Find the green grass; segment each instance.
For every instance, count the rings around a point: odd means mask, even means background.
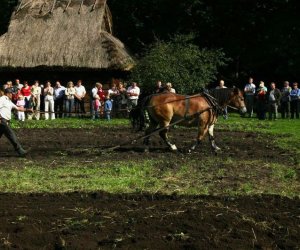
[[[175,193],[183,195],[214,195],[218,196],[229,195],[235,196],[240,195],[274,194],[292,197],[299,196],[300,189],[296,167],[290,167],[280,164],[266,164],[260,161],[234,161],[234,165],[231,159],[216,164],[216,159],[193,160],[177,163],[175,168],[171,166],[173,161],[165,162],[160,160],[150,159],[137,162],[131,161],[114,161],[107,163],[87,163],[80,166],[77,161],[69,162],[67,166],[59,165],[52,167],[47,164],[44,166],[40,166],[28,161],[23,168],[0,168],[0,192],[27,193],[60,193],[77,191],[81,192],[104,191],[111,193],[158,193],[170,194]]]
[[[216,127],[216,129],[220,130],[239,131],[256,133],[264,135],[265,134],[271,136],[274,141],[276,145],[284,149],[289,150],[298,154],[300,153],[300,149],[299,145],[300,139],[300,120],[298,119],[293,120],[283,119],[279,119],[275,121],[271,121],[267,120],[261,121],[255,118],[242,118],[236,114],[230,114],[229,119],[224,121],[221,116]]]
[[[111,121],[107,121],[103,119],[99,120],[86,119],[70,118],[62,118],[64,119],[46,120],[38,120],[40,121],[32,120],[26,120],[25,122],[21,122],[16,120],[12,120],[11,128],[15,128],[19,129],[26,128],[39,128],[41,129],[46,128],[44,129],[53,128],[51,129],[58,128],[76,128],[80,129],[85,128],[89,129],[94,128],[110,128],[114,127],[127,126],[129,127],[130,123],[128,119],[112,119]]]

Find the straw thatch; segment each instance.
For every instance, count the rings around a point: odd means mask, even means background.
[[[41,66],[52,67],[77,68],[104,69],[128,69],[132,63],[132,59],[120,41],[111,34],[112,26],[111,16],[105,0],[19,0],[19,3],[15,11],[12,15],[10,25],[7,33],[0,37],[0,67],[32,68]]]

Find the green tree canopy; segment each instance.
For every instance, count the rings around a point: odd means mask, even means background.
[[[194,36],[192,35],[177,35],[168,42],[158,41],[152,45],[150,47],[145,54],[145,56],[138,60],[136,67],[134,68],[131,76],[132,80],[139,82],[144,90],[148,92],[153,91],[156,82],[160,80],[164,83],[171,82],[177,91],[178,92],[184,94],[189,94],[197,92],[202,88],[215,79],[218,71],[218,67],[224,66],[226,62],[225,55],[221,50],[214,49],[199,49],[199,47],[192,43]]]

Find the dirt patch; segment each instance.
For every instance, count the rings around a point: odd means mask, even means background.
[[[82,159],[89,159],[94,156],[99,155],[105,160],[106,154],[105,148],[123,144],[131,141],[139,136],[143,135],[143,133],[134,133],[129,129],[30,129],[24,129],[16,131],[20,140],[25,148],[31,148],[30,154],[27,158],[41,161],[62,156],[80,157]],[[217,157],[224,158],[229,157],[246,160],[261,160],[269,162],[291,162],[290,158],[286,156],[286,151],[275,146],[272,138],[267,136],[258,135],[253,133],[233,132],[216,132],[216,138],[217,144],[223,150],[216,156],[212,152],[207,138],[201,146],[187,158],[200,159],[204,157]],[[114,159],[135,159],[146,158],[165,158],[174,157],[174,153],[171,153],[167,147],[158,136],[153,136],[151,142],[150,151],[147,155],[143,153],[144,148],[141,140],[134,144],[129,143],[117,149],[118,152],[114,155]],[[187,150],[195,140],[196,130],[180,129],[174,129],[170,135],[171,141],[175,143],[179,149],[178,154],[186,155]],[[6,139],[0,139],[0,159],[3,160],[16,156]],[[111,155],[108,155],[107,160],[111,159]],[[12,160],[8,159],[9,163]]]
[[[299,215],[300,204],[299,199],[295,200],[273,196],[229,198],[197,197],[184,197],[156,195],[111,195],[103,193],[72,193],[61,195],[16,195],[4,194],[0,195],[1,210],[0,215],[0,248],[8,247],[22,249],[110,249],[114,248],[131,249],[250,249],[296,249],[299,245],[300,234],[299,227],[300,222]]]
[[[150,195],[146,194],[134,195],[114,195],[103,193],[72,193],[68,194],[42,194],[38,195],[0,194],[0,248],[33,249],[110,249],[114,248],[131,249],[295,249],[299,247],[300,204],[299,199],[290,199],[277,196],[243,197],[238,198],[205,196],[206,197]],[[212,170],[216,172],[223,163],[223,159],[230,158],[246,161],[259,160],[266,163],[271,162],[291,163],[285,151],[274,146],[273,138],[251,133],[231,132],[216,132],[217,143],[224,150],[216,156],[211,152],[208,140],[192,154],[184,153],[196,135],[196,130],[178,129],[173,130],[170,136],[180,149],[177,153],[171,153],[158,137],[154,137],[149,152],[144,154],[141,142],[120,147],[117,151],[107,153],[103,149],[132,140],[141,134],[133,133],[128,129],[24,129],[16,131],[25,148],[32,148],[25,161],[46,166],[56,161],[63,164],[70,159],[80,162],[87,162],[100,157],[102,162],[114,160],[128,160],[159,159],[166,163],[163,168],[176,169],[176,166],[191,159],[198,160],[215,159],[216,165]],[[16,159],[15,154],[6,139],[0,138],[0,165],[7,167],[22,167],[22,160]]]

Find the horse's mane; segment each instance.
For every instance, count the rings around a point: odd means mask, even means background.
[[[209,90],[209,94],[215,98],[217,100],[218,104],[222,106],[229,99],[231,94],[234,90],[233,88],[224,88],[220,89],[213,89]]]

